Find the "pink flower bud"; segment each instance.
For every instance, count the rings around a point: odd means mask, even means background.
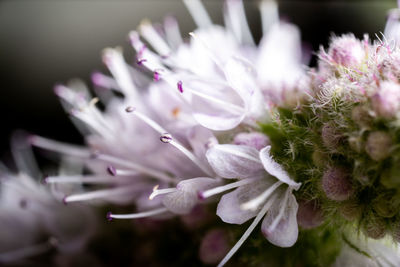
[[[371,98],[372,106],[377,115],[386,118],[393,118],[400,109],[400,85],[396,83],[389,81],[385,81],[381,83],[380,90]]]
[[[324,145],[328,148],[334,150],[338,147],[342,139],[342,136],[333,125],[327,123],[322,127],[321,134],[322,140]]]
[[[352,35],[344,35],[340,37],[333,38],[329,49],[328,53],[332,60],[336,63],[346,67],[358,67],[362,62],[366,56],[364,48],[362,42],[358,40]]]
[[[378,161],[382,160],[386,158],[390,155],[390,149],[392,145],[392,139],[390,135],[385,132],[381,131],[377,131],[369,134],[367,140],[365,149],[367,153],[373,160]]]
[[[397,201],[393,192],[387,192],[379,195],[372,201],[372,206],[375,212],[380,216],[386,218],[390,218],[394,216],[398,213],[399,209],[399,205]]]
[[[353,200],[349,200],[341,204],[341,205],[339,208],[339,212],[345,220],[352,221],[359,219],[362,214],[363,209],[362,206],[361,206]]]
[[[225,230],[221,229],[213,229],[206,234],[201,243],[199,253],[199,257],[202,262],[206,264],[216,264],[223,259],[225,255],[229,252],[230,248],[230,244],[228,234]]]
[[[301,200],[303,201],[299,201],[299,205],[297,215],[297,219],[298,225],[304,229],[311,229],[320,226],[324,221],[324,219],[322,211],[320,206],[316,200],[311,200],[307,201]]]
[[[365,107],[361,106],[357,106],[353,108],[351,116],[352,116],[352,120],[360,127],[364,128],[370,126],[372,121],[372,118],[368,111]]]
[[[269,138],[265,135],[257,132],[252,132],[250,133],[241,133],[237,134],[234,138],[233,143],[237,145],[244,145],[252,147],[258,150],[260,150],[271,143],[270,142]]]
[[[379,239],[383,238],[386,234],[386,224],[385,222],[382,218],[374,216],[372,213],[364,219],[364,222],[362,228],[363,233],[367,236],[374,239]]]
[[[339,201],[343,201],[348,199],[354,193],[354,189],[351,182],[350,171],[347,169],[340,167],[332,167],[325,172],[322,178],[322,188],[328,198],[332,200]]]

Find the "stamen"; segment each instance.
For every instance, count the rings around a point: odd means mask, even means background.
[[[277,197],[273,196],[269,200],[264,206],[258,214],[252,223],[239,240],[218,265],[218,267],[221,267],[225,265],[229,260],[236,252],[250,235],[255,228],[261,220],[272,205],[276,198]]]
[[[157,52],[158,54],[163,55],[168,55],[172,52],[171,51],[168,45],[165,41],[157,32],[154,28],[150,21],[146,20],[143,20],[140,25],[139,28],[141,34],[151,45]]]
[[[183,93],[183,85],[182,81],[178,81],[177,86],[179,92],[182,93]]]
[[[149,197],[149,200],[151,200],[155,198],[155,197],[159,195],[171,193],[177,191],[177,189],[176,188],[172,188],[158,189],[159,185],[156,185],[153,189],[153,191]]]
[[[267,35],[272,26],[273,25],[278,22],[279,22],[279,19],[278,6],[275,0],[262,0],[260,4],[260,8],[262,24],[263,36]]]
[[[162,207],[163,208],[160,208],[144,212],[139,213],[127,214],[113,214],[110,212],[108,212],[106,216],[107,220],[111,221],[113,219],[130,219],[143,218],[153,216],[164,213],[168,211],[166,208]]]
[[[127,65],[122,55],[121,49],[117,49],[105,48],[103,54],[103,60],[114,77],[117,83],[122,90],[125,95],[129,95],[136,99],[138,98],[138,92],[133,82],[130,74],[128,70]]]
[[[167,133],[163,133],[165,134],[161,135],[160,140],[161,142],[165,143],[169,143],[173,140],[171,134]]]
[[[112,78],[99,72],[94,72],[91,77],[93,84],[99,87],[108,89],[112,89],[117,91],[121,91],[120,87],[119,86],[116,81]]]
[[[176,181],[171,177],[162,172],[146,167],[147,166],[137,164],[133,162],[124,160],[110,155],[100,154],[95,158],[113,164],[121,166],[143,174],[145,174],[162,181],[176,183]],[[116,174],[119,175],[117,174],[127,175],[128,173],[123,171],[117,172],[120,170],[116,169]]]
[[[245,109],[241,107],[231,103],[206,94],[195,90],[193,90],[190,88],[185,88],[187,89],[193,94],[203,98],[220,105],[220,108],[227,110],[234,114],[243,114],[245,111]],[[183,88],[181,92],[180,90],[179,83],[178,84],[178,89],[182,94],[183,90]]]
[[[236,188],[243,185],[249,184],[261,178],[248,178],[246,179],[240,180],[236,182],[231,183],[221,186],[217,187],[201,192],[198,193],[198,197],[202,200],[212,196],[226,191],[232,189]]]
[[[55,247],[57,242],[54,238],[50,238],[48,241],[38,244],[33,245],[29,247],[26,247],[7,252],[0,253],[0,263],[9,263],[17,261],[26,258],[39,255],[45,253],[54,247]]]
[[[91,154],[91,152],[87,149],[85,149],[81,147],[68,144],[66,144],[45,138],[38,136],[34,135],[29,137],[29,141],[32,145],[40,148],[49,150],[63,154],[66,154],[72,156],[83,158],[89,158]]]
[[[230,1],[226,1],[226,4],[228,12],[228,17],[229,17],[231,21],[230,22],[233,31],[237,37],[240,43],[254,44],[254,42],[245,14],[244,6],[243,5],[243,1],[237,0],[228,0]]]
[[[177,49],[182,42],[182,37],[180,33],[179,26],[175,18],[170,16],[167,16],[164,21],[164,28],[166,36],[167,39],[169,44],[173,49]]]
[[[137,187],[137,185],[135,184],[130,186],[124,187],[120,187],[109,189],[100,190],[89,192],[79,194],[71,195],[64,197],[63,202],[66,204],[72,202],[76,202],[92,200],[111,196],[119,195],[131,192],[131,191]]]
[[[279,205],[282,207],[279,212],[277,216],[276,216],[274,220],[269,227],[268,230],[269,233],[273,232],[278,224],[282,218],[283,215],[285,211],[285,208],[289,198],[289,196],[291,193],[292,188],[289,187],[286,191],[285,196],[282,203]]]
[[[129,113],[130,113],[136,110],[136,108],[131,106],[127,106],[129,107],[126,107],[125,111]]]
[[[282,183],[284,182],[278,181],[275,183],[261,194],[255,198],[241,205],[240,208],[244,210],[255,210],[277,189]]]
[[[197,24],[198,28],[206,28],[210,26],[212,26],[212,22],[205,8],[200,0],[183,0],[183,1],[196,24]]]
[[[48,184],[59,183],[104,183],[106,184],[111,183],[115,183],[118,181],[115,179],[110,178],[112,177],[102,177],[91,175],[85,176],[78,175],[74,176],[51,176],[47,177],[44,179],[44,183]]]
[[[160,139],[162,142],[171,144],[181,152],[188,158],[196,165],[205,173],[212,177],[214,176],[213,172],[209,170],[209,168],[205,165],[190,151],[178,142],[173,139],[172,135],[168,134],[165,133],[168,132],[157,123],[145,115],[137,111],[136,111],[132,114],[134,114],[140,119],[162,135]],[[166,142],[163,141],[168,141]]]

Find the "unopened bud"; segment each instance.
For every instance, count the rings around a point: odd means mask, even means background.
[[[339,146],[341,142],[343,137],[342,136],[333,125],[332,125],[328,123],[322,127],[321,135],[323,143],[326,147],[332,150],[336,150],[338,146]]]
[[[386,234],[386,224],[384,220],[380,217],[376,217],[374,214],[370,213],[369,216],[366,216],[363,223],[362,228],[363,233],[367,236],[374,239],[379,239],[383,238]]]
[[[343,201],[348,199],[354,193],[354,189],[351,182],[350,171],[347,169],[340,167],[332,167],[326,171],[323,175],[322,180],[322,188],[328,198],[332,200],[339,201]]]
[[[318,167],[326,167],[327,157],[326,153],[323,152],[317,149],[313,151],[312,156],[312,160],[314,164]]]
[[[342,37],[334,38],[332,40],[328,53],[331,57],[334,62],[343,66],[348,67],[358,67],[362,62],[365,58],[365,51],[362,42],[358,40],[352,35],[343,35]]]
[[[398,201],[395,197],[393,192],[388,192],[380,195],[375,198],[372,202],[372,206],[373,208],[379,216],[386,218],[390,218],[396,215],[399,211],[399,205]]]
[[[361,106],[357,106],[353,108],[351,116],[352,116],[352,120],[360,127],[363,128],[368,127],[370,126],[372,122],[372,118],[368,111],[365,107]]]
[[[391,136],[387,133],[383,131],[377,131],[369,134],[368,139],[367,137],[366,145],[365,149],[367,153],[372,159],[376,161],[380,161],[386,158],[390,155],[390,151],[392,144],[392,140]]]
[[[381,83],[380,90],[371,98],[372,106],[377,115],[386,118],[393,118],[400,109],[400,85],[396,83],[390,81],[386,81]]]
[[[258,150],[260,150],[271,143],[270,142],[269,138],[265,135],[257,132],[252,132],[250,133],[241,133],[237,134],[234,138],[233,143],[237,145],[244,145],[252,147]]]
[[[362,214],[363,208],[363,207],[353,200],[348,200],[350,201],[343,202],[339,207],[339,212],[342,216],[345,219],[349,221],[354,221],[360,218]]]
[[[308,201],[299,201],[299,205],[297,215],[297,219],[298,225],[304,229],[311,229],[320,226],[324,221],[322,210],[320,206],[316,200],[310,200]]]

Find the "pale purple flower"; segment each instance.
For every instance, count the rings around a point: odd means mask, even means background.
[[[255,219],[243,236],[221,262],[220,266],[224,265],[237,250],[254,229],[259,222],[263,219],[261,227],[264,235],[272,244],[282,247],[290,247],[296,242],[298,234],[297,218],[296,218],[298,206],[297,202],[292,192],[294,190],[298,190],[301,184],[292,180],[284,169],[277,163],[273,159],[270,153],[271,146],[264,147],[261,151],[249,146],[224,144],[225,145],[216,145],[210,148],[207,153],[207,157],[210,164],[218,175],[227,179],[239,179],[238,181],[202,192],[200,196],[204,198],[230,189],[237,188],[233,191],[223,195],[218,205],[217,214],[224,222],[236,224],[242,224],[248,220],[255,217]]]

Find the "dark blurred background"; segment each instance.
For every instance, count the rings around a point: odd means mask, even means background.
[[[112,1],[100,0],[0,0],[0,96],[1,125],[0,136],[0,159],[8,155],[10,134],[16,129],[22,129],[45,136],[65,141],[79,143],[83,140],[65,114],[52,90],[54,84],[67,82],[71,78],[79,77],[88,82],[92,70],[105,70],[101,62],[100,53],[104,47],[123,46],[128,60],[133,56],[126,37],[129,31],[136,28],[143,18],[148,18],[154,21],[162,21],[165,15],[175,15],[179,20],[182,34],[186,36],[196,26],[180,0],[116,0]],[[289,1],[281,0],[279,4],[281,16],[298,25],[301,29],[303,41],[311,46],[315,52],[320,44],[326,45],[332,33],[338,34],[352,32],[361,38],[364,33],[374,34],[383,31],[387,10],[396,6],[396,0],[375,0],[309,1],[293,0]],[[246,12],[253,32],[259,40],[261,27],[257,1],[245,0]],[[204,3],[214,22],[222,24],[222,0],[205,0]]]

